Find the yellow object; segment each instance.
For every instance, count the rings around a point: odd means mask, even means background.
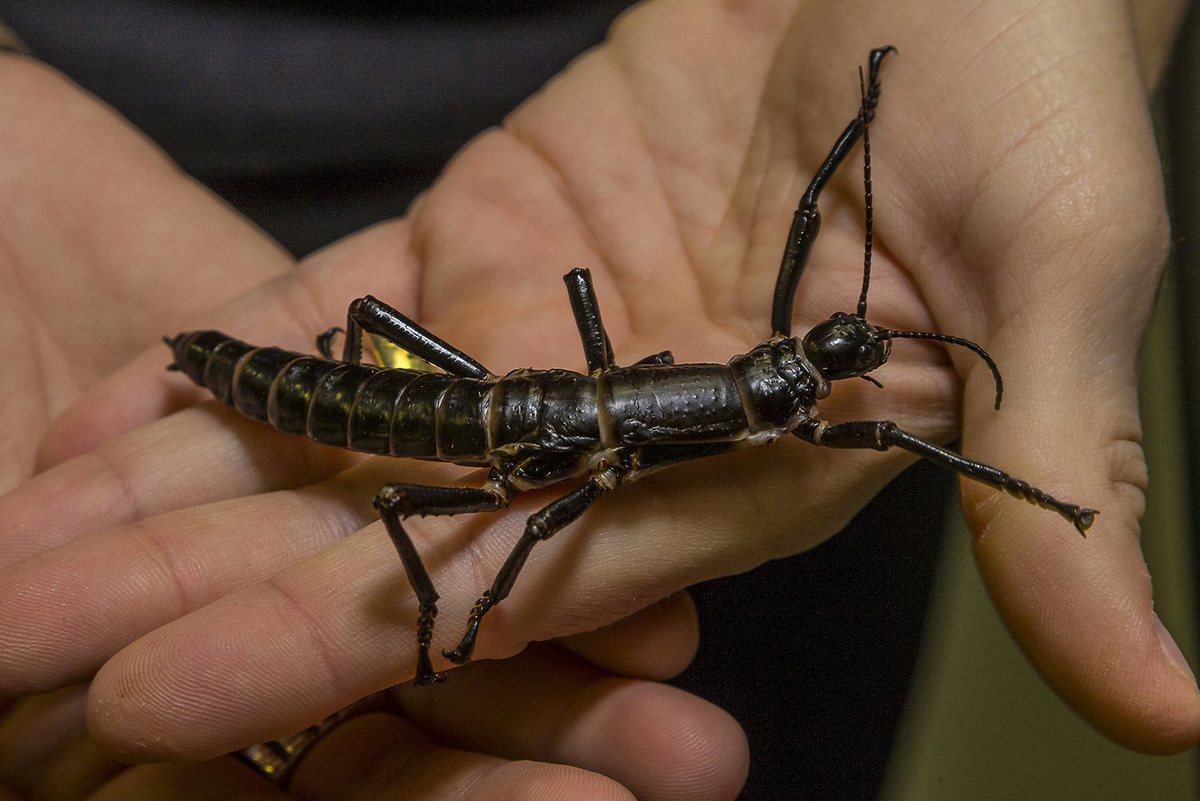
[[[433,365],[395,344],[379,336],[368,333],[365,338],[374,356],[377,366],[388,368],[399,368],[429,372],[439,372]]]

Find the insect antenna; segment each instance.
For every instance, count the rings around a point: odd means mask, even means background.
[[[889,339],[906,338],[930,340],[963,346],[971,350],[981,357],[990,369],[994,379],[996,390],[994,408],[999,411],[1003,392],[1003,384],[1001,375],[997,365],[984,348],[970,340],[956,336],[925,332],[897,331],[875,326],[876,335],[881,339]]]
[[[864,263],[862,288],[857,308],[857,316],[865,320],[873,244],[873,198],[871,176],[869,125],[870,115],[867,106],[867,96],[863,69],[860,64],[858,72],[860,80],[860,116],[863,127],[863,136],[864,164],[863,170],[864,186],[865,226]]]
[[[860,65],[858,70],[860,82],[860,116],[863,127],[863,139],[864,161],[863,173],[864,187],[865,228],[863,282],[857,309],[857,316],[865,321],[873,244],[873,199],[871,175],[869,127],[870,115],[867,106],[867,97],[863,67]],[[859,377],[882,389],[882,385],[877,379],[864,374]]]
[[[863,68],[859,66],[860,88],[860,115],[863,127],[863,146],[864,160],[863,165],[865,225],[864,263],[862,289],[858,303],[856,316],[865,321],[873,245],[873,198],[871,172],[869,125],[870,115],[867,108],[867,96]],[[993,376],[996,388],[994,407],[999,410],[1003,392],[1002,378],[996,363],[980,345],[964,338],[936,333],[897,331],[874,326],[875,334],[881,339],[911,338],[938,341],[965,347],[973,351],[985,361]],[[878,381],[864,374],[860,377],[880,387]]]

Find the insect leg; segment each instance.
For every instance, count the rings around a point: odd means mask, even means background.
[[[583,345],[588,373],[594,376],[614,364],[614,354],[602,322],[589,269],[577,268],[564,275],[573,314]]]
[[[418,602],[418,623],[417,627],[418,663],[415,683],[419,685],[435,684],[444,680],[444,674],[433,671],[429,655],[439,596],[414,544],[401,523],[401,519],[413,515],[444,515],[499,510],[509,501],[496,493],[481,489],[405,484],[389,484],[382,487],[373,501],[399,554]]]
[[[573,313],[584,349],[588,373],[593,376],[606,369],[616,366],[612,347],[602,322],[589,269],[576,268],[564,276]],[[637,365],[674,365],[674,355],[668,350],[646,356],[633,364]]]
[[[346,337],[342,360],[353,363],[361,362],[362,332],[378,335],[452,375],[482,379],[496,378],[488,369],[471,357],[432,334],[393,308],[369,295],[354,301],[350,304],[347,315]]]
[[[332,340],[335,335],[339,333],[345,333],[345,330],[340,327],[331,327],[316,337],[316,347],[319,355],[326,359],[333,359],[332,346]]]
[[[673,354],[669,349],[649,355],[635,362],[633,366],[654,365],[672,365],[675,363]]]
[[[869,57],[869,85],[859,113],[846,127],[821,166],[817,171],[798,205],[789,233],[774,291],[772,310],[772,325],[775,336],[790,336],[792,313],[796,290],[820,226],[820,215],[817,205],[819,195],[840,164],[850,152],[862,134],[865,119],[869,122],[873,117],[880,92],[879,67],[885,55],[894,51],[895,47],[887,46],[872,50]]]
[[[1072,523],[1082,535],[1091,526],[1098,511],[1061,501],[1041,490],[996,468],[969,459],[909,434],[890,421],[860,421],[831,425],[814,420],[803,424],[793,432],[796,436],[823,447],[852,449],[867,448],[883,451],[895,447],[899,447],[966,477],[1005,491],[1038,506],[1055,511]]]
[[[500,569],[492,585],[477,601],[469,615],[467,629],[457,647],[449,651],[443,651],[444,656],[459,665],[469,662],[474,649],[481,620],[488,610],[504,599],[509,594],[522,567],[536,544],[549,538],[576,519],[604,492],[615,487],[622,471],[612,467],[589,478],[587,482],[530,516],[522,536]]]

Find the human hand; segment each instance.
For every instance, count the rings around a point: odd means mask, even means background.
[[[197,319],[211,307],[287,269],[292,260],[254,228],[214,199],[210,193],[175,170],[157,149],[112,112],[50,70],[26,58],[2,55],[3,79],[0,180],[5,200],[0,206],[0,334],[8,347],[0,411],[5,433],[0,442],[0,491],[9,490],[35,471],[38,444],[53,419],[184,316]],[[161,384],[126,413],[154,418],[183,403],[180,393]],[[90,440],[74,443],[85,450]]]
[[[112,761],[87,734],[82,721],[86,687],[78,686],[17,703],[0,722],[0,799],[6,787],[29,799],[222,798],[395,798],[398,790],[413,798],[468,797],[547,797],[581,799],[670,798],[733,798],[744,779],[747,761],[745,741],[736,723],[715,706],[660,682],[619,677],[595,667],[555,644],[537,644],[513,659],[479,663],[456,673],[456,683],[435,695],[409,685],[391,690],[391,708],[350,720],[326,735],[298,761],[286,787],[274,787],[228,755],[205,761],[129,766]],[[677,671],[687,663],[695,645],[693,610],[683,594],[653,609],[572,643],[580,650],[596,647],[626,653],[630,665]]]
[[[154,147],[115,115],[43,66],[24,59],[0,58],[0,109],[5,158],[0,160],[0,184],[13,203],[0,205],[0,321],[11,347],[6,363],[9,391],[0,394],[0,441],[6,449],[0,491],[11,489],[36,472],[39,443],[54,417],[84,394],[126,390],[123,378],[103,379],[183,320],[205,321],[210,307],[292,267],[291,260],[264,236],[172,166]],[[399,688],[395,693],[401,715],[374,715],[339,728],[302,760],[290,789],[295,797],[395,797],[395,787],[434,794],[439,786],[470,782],[481,797],[499,797],[515,788],[569,798],[625,798],[631,788],[641,797],[731,798],[746,775],[745,742],[737,724],[715,706],[651,680],[677,672],[691,659],[696,639],[694,611],[681,593],[653,609],[568,644],[576,651],[623,655],[619,673],[594,666],[567,648],[547,644],[510,661],[471,669],[433,706]],[[203,762],[128,766],[112,760],[88,733],[83,720],[88,686],[79,683],[41,696],[17,697],[75,681],[51,666],[52,678],[6,684],[0,727],[0,797],[47,798],[217,798],[288,797],[227,755]],[[101,458],[75,460],[94,481],[68,481],[61,499],[49,499],[48,516],[8,514],[0,524],[2,563],[18,562],[10,576],[40,599],[11,609],[13,626],[0,633],[0,660],[11,666],[39,661],[38,649],[27,650],[31,631],[57,603],[42,603],[63,586],[60,575],[42,584],[36,565],[57,542],[81,543],[91,515],[103,518],[113,507],[92,507],[77,520],[69,510],[103,498],[110,489]],[[138,416],[156,418],[188,403],[198,394],[164,374],[160,343],[149,358],[140,388],[69,438],[69,447],[82,451]],[[117,630],[160,599],[134,590],[130,605],[103,635],[115,644],[140,632]],[[113,559],[91,567],[121,582],[122,557],[102,546]],[[82,606],[102,599],[83,588]],[[83,681],[91,674],[68,666]],[[164,455],[180,453],[165,442]],[[696,729],[711,735],[697,742]]]
[[[381,226],[331,249],[258,295],[260,317],[229,332],[291,346],[303,345],[365,288],[410,312],[492,368],[579,363],[558,279],[567,266],[590,265],[616,350],[627,358],[671,346],[681,360],[724,358],[762,338],[781,238],[796,197],[855,106],[824,77],[850,54],[890,41],[902,54],[884,69],[884,93],[874,127],[877,254],[871,315],[885,326],[955,333],[983,343],[1005,370],[1008,406],[998,415],[990,411],[988,375],[968,360],[960,377],[939,350],[899,346],[880,377],[888,389],[842,386],[824,407],[832,419],[892,417],[922,436],[949,440],[961,425],[969,454],[1103,512],[1087,541],[1077,540],[1058,518],[972,486],[965,487],[985,574],[1014,633],[1055,687],[1090,720],[1121,742],[1149,750],[1180,749],[1196,739],[1196,689],[1159,645],[1135,535],[1142,494],[1132,370],[1162,251],[1165,224],[1141,77],[1121,8],[1061,3],[1021,16],[1022,6],[969,17],[951,3],[908,4],[902,21],[850,4],[760,3],[729,9],[663,1],[628,16],[611,41],[463,153],[405,221]],[[191,604],[213,603],[174,621],[189,605],[138,618],[145,636],[107,662],[92,691],[92,722],[108,745],[133,757],[214,753],[320,716],[408,671],[402,636],[409,610],[372,613],[370,600],[402,596],[404,587],[378,525],[324,549],[277,553],[273,582],[228,593],[238,568],[219,558],[209,563]],[[830,534],[905,462],[903,456],[822,452],[789,442],[763,458],[747,453],[673,469],[599,504],[570,534],[536,550],[516,593],[491,615],[478,654],[515,653],[524,643],[615,620],[679,586],[811,546]],[[302,483],[279,468],[312,452],[209,409],[196,408],[109,444],[138,475],[158,480],[168,460],[184,468],[166,484],[138,496],[140,509],[75,510],[72,533],[98,532],[87,544],[112,556],[133,522],[165,532],[192,527],[224,534],[196,547],[216,553],[268,524],[299,539],[324,525],[285,491]],[[857,176],[846,167],[822,199],[825,225],[800,291],[798,329],[854,303],[862,245]],[[410,526],[424,552],[438,551],[434,575],[444,598],[473,599],[498,566],[520,514],[474,523],[429,519]],[[326,519],[353,518],[383,479],[434,480],[439,467],[363,464],[320,485]],[[122,388],[142,385],[148,359],[73,411],[44,448],[60,458],[72,453],[71,435],[123,403]],[[61,672],[93,670],[125,642],[97,637],[69,644]],[[70,461],[21,490],[21,509],[63,487],[80,466]],[[260,728],[194,729],[189,724],[237,707]],[[271,651],[247,623],[284,614]],[[81,544],[42,563],[51,578],[86,552]],[[115,612],[88,600],[73,633]],[[274,679],[268,686],[236,687],[234,673],[251,669]],[[335,646],[330,666],[310,656],[315,631]],[[175,442],[175,458],[158,462],[146,445]],[[66,640],[51,627],[37,635],[58,655]],[[178,496],[184,483],[200,507],[184,516]],[[133,555],[117,561],[136,575],[150,566]],[[177,739],[147,744],[136,736],[148,730]],[[328,687],[330,667],[351,680]]]

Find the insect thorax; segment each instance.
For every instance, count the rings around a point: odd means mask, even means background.
[[[803,418],[816,417],[816,401],[829,396],[829,384],[806,358],[800,340],[796,338],[776,338],[730,360],[729,367],[733,374],[747,411],[754,416],[753,426],[759,428],[781,428],[791,431]]]

